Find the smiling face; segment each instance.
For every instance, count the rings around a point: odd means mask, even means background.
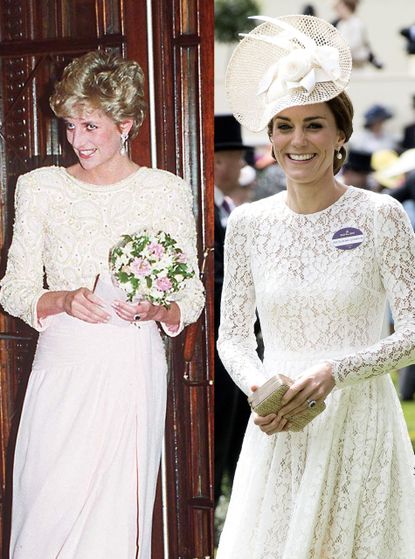
[[[314,184],[323,179],[333,179],[333,160],[336,150],[344,143],[345,134],[337,129],[334,116],[326,103],[290,107],[274,117],[271,139],[277,161],[286,174],[288,182],[303,184],[310,183]]]
[[[69,117],[65,118],[66,136],[79,160],[81,167],[86,171],[95,171],[113,167],[124,161],[125,157],[120,154],[120,138],[123,131],[128,132],[132,124],[124,123],[120,126],[116,125],[113,120],[98,110],[93,110],[82,116]]]

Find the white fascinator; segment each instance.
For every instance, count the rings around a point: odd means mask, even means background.
[[[249,130],[256,132],[265,128],[272,117],[284,109],[292,106],[319,103],[324,102],[335,97],[345,89],[350,79],[352,60],[349,46],[334,26],[318,17],[299,15],[291,15],[278,18],[259,16],[253,18],[264,22],[247,34],[243,34],[243,38],[234,51],[228,66],[226,76],[226,92],[234,117]]]

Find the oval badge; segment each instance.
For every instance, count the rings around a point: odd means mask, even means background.
[[[352,227],[347,227],[341,229],[334,233],[332,238],[332,242],[335,248],[342,250],[349,250],[354,249],[361,245],[364,239],[364,234],[360,229]]]

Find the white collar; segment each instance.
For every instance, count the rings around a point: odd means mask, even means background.
[[[214,202],[216,206],[221,207],[225,199],[225,195],[223,193],[220,189],[220,188],[215,185],[214,188]]]

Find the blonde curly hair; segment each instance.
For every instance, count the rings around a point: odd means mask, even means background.
[[[64,70],[61,80],[56,83],[54,92],[50,98],[50,106],[57,117],[62,118],[87,114],[93,110],[100,110],[110,118],[118,125],[128,119],[133,119],[133,124],[129,134],[130,139],[135,137],[144,119],[146,104],[144,100],[144,74],[139,64],[132,60],[126,60],[116,54],[99,51],[92,51],[72,61]]]

